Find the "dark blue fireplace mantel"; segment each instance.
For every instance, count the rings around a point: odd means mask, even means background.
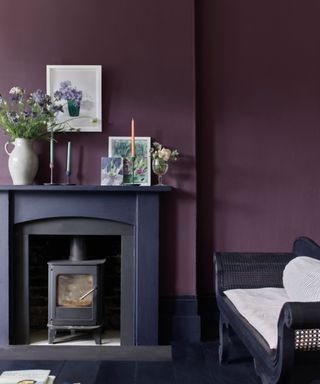
[[[172,190],[169,186],[64,186],[8,186],[0,185],[0,258],[1,262],[0,275],[0,346],[6,346],[12,343],[16,318],[20,316],[12,300],[17,294],[17,285],[15,281],[15,257],[19,245],[16,240],[16,228],[35,221],[62,218],[93,218],[128,224],[132,225],[134,236],[134,249],[133,249],[135,281],[133,288],[135,305],[134,337],[133,344],[140,345],[156,345],[158,341],[158,275],[159,245],[159,202],[160,194]]]

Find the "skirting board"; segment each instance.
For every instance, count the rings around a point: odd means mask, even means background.
[[[159,344],[169,344],[174,341],[191,342],[200,342],[200,319],[198,312],[197,298],[194,296],[175,296],[173,297],[160,297],[159,308]]]
[[[219,333],[219,313],[216,302],[216,299],[214,295],[198,295],[198,312],[200,316],[201,320],[201,341],[217,340]]]

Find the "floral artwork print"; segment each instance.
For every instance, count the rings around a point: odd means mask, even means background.
[[[151,168],[150,151],[151,139],[148,137],[136,137],[135,142],[135,147],[134,170],[133,167],[133,160],[131,156],[131,137],[109,137],[109,156],[120,156],[123,158],[124,164],[123,162],[124,183],[131,183],[143,185],[151,185]]]
[[[83,95],[83,91],[77,89],[76,87],[72,86],[71,81],[68,80],[60,82],[60,89],[54,92],[54,97],[58,100],[65,100],[67,101],[68,111],[70,116],[73,117],[78,117],[80,113],[80,106]]]
[[[46,72],[47,93],[53,98],[59,101],[64,108],[63,112],[58,114],[58,122],[72,118],[71,126],[82,132],[102,132],[102,105],[101,101],[102,93],[102,65],[47,65]]]
[[[102,157],[101,160],[101,185],[121,185],[123,182],[123,158],[119,157]]]
[[[149,158],[145,157],[136,156],[135,158],[134,165],[134,177],[132,181],[132,172],[133,162],[131,157],[125,157],[124,160],[124,183],[133,183],[142,184],[148,182],[148,173],[147,175],[148,167],[148,159]]]
[[[67,80],[60,83],[60,87],[59,90],[55,91],[54,96],[57,100],[59,100],[63,99],[67,101],[73,101],[76,106],[80,106],[83,94],[81,90],[77,90],[77,88],[72,86],[71,81]]]

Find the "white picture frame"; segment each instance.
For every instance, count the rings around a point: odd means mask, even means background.
[[[68,121],[71,130],[77,130],[81,132],[102,132],[102,69],[101,65],[46,65],[46,91],[49,96],[53,97],[55,92],[59,90],[61,82],[70,81],[72,87],[78,91],[82,91],[82,99],[79,107],[79,111],[72,110],[72,106],[68,106],[69,100],[61,99],[64,108],[64,112],[59,112],[57,118],[57,123]]]
[[[143,186],[151,186],[151,156],[150,152],[151,146],[151,137],[139,137],[135,137],[135,156],[134,169],[135,171],[134,182]],[[108,157],[122,157],[124,160],[124,184],[128,184],[132,183],[132,171],[131,166],[127,163],[131,163],[131,136],[110,136],[108,142]]]

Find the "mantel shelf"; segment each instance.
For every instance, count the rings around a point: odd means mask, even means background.
[[[171,191],[174,187],[163,185],[165,186],[132,186],[128,185],[118,186],[111,186],[89,185],[0,185],[0,191],[29,191],[33,192],[37,191],[46,192],[58,191],[65,192],[133,192],[138,193],[143,192],[154,193],[167,192]]]

